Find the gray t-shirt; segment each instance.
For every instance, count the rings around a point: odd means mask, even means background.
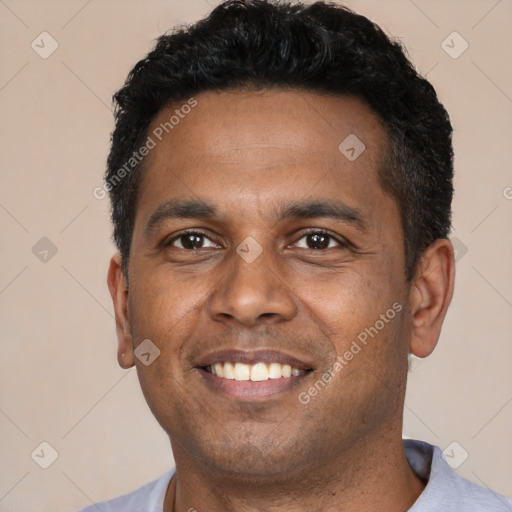
[[[425,442],[413,440],[403,440],[404,448],[407,459],[411,467],[418,477],[428,482],[421,495],[409,510],[409,512],[512,512],[512,501],[486,488],[481,487],[459,476],[448,464],[444,459],[440,449]],[[167,487],[174,472],[173,468],[158,479],[143,486],[131,493],[83,509],[79,512],[163,512],[163,505]]]

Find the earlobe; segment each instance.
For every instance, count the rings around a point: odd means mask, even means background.
[[[128,369],[134,366],[135,362],[134,363],[133,352],[132,349],[129,354],[125,353],[126,352],[121,352],[122,349],[118,346],[118,356],[117,354],[118,364],[124,369]]]
[[[449,239],[437,239],[425,251],[419,264],[410,292],[410,309],[412,317],[412,325],[410,349],[410,353],[419,357],[426,357],[432,353],[439,339],[441,328],[453,295],[455,271],[454,249]]]
[[[118,253],[111,258],[108,272],[107,281],[114,307],[118,347],[117,356],[119,365],[125,369],[131,368],[135,364],[134,359],[132,339],[130,329],[130,324],[127,301],[128,297],[128,291],[121,264],[121,255]]]

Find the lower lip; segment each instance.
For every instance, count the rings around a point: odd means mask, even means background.
[[[229,379],[220,378],[210,373],[202,368],[198,368],[199,373],[208,386],[218,393],[230,398],[251,401],[265,399],[274,395],[296,388],[311,372],[307,372],[298,376],[292,376],[287,378],[271,379],[263,381],[240,381]]]

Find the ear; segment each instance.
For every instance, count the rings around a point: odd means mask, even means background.
[[[424,252],[417,269],[410,293],[410,303],[412,319],[412,331],[410,349],[410,353],[421,358],[426,357],[431,354],[437,344],[444,319],[453,295],[455,271],[454,247],[449,239],[437,239]]]
[[[113,302],[115,314],[116,328],[118,343],[118,352],[117,356],[119,364],[122,368],[127,369],[135,365],[133,350],[132,338],[130,331],[130,324],[127,304],[128,290],[122,269],[121,262],[121,255],[118,253],[111,258],[108,272],[107,281],[110,292]]]

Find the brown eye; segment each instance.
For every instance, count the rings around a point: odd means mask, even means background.
[[[198,232],[188,232],[180,235],[172,239],[167,245],[187,250],[194,250],[203,248],[214,247],[219,247],[211,241],[205,234]]]
[[[331,235],[325,232],[321,231],[313,231],[308,233],[301,237],[297,243],[297,247],[302,248],[314,250],[320,250],[327,249],[338,246],[343,247],[347,245],[343,243],[336,239]]]

